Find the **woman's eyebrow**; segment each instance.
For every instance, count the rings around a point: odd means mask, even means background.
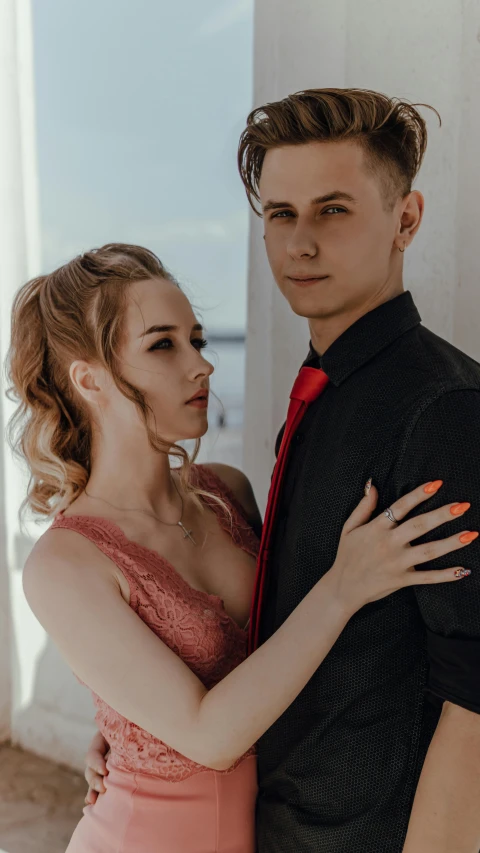
[[[153,325],[139,335],[139,337],[144,337],[150,334],[155,333],[163,333],[167,332],[178,331],[178,326],[172,325]],[[191,331],[203,331],[203,328],[201,324],[194,324]]]

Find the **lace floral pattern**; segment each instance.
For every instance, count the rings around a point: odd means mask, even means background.
[[[51,526],[71,529],[87,537],[120,568],[130,586],[130,605],[151,630],[185,662],[207,688],[211,689],[246,658],[247,634],[226,612],[222,600],[217,596],[193,589],[172,566],[156,552],[128,539],[120,528],[108,519],[86,516],[66,516],[59,514]],[[93,693],[98,728],[111,746],[111,764],[128,771],[146,773],[170,781],[180,781],[204,770],[203,766],[188,759],[122,716]],[[208,468],[197,464],[193,469],[197,487],[219,497],[230,507],[231,519],[212,498],[202,498],[217,516],[220,525],[230,535],[237,546],[252,556],[257,556],[258,541],[235,498],[219,478]],[[234,766],[223,772],[230,773],[245,757],[255,752],[253,746]]]

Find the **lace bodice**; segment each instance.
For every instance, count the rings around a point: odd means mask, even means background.
[[[74,530],[88,538],[120,568],[130,587],[130,605],[151,630],[188,665],[209,690],[246,658],[247,634],[226,612],[220,597],[193,589],[173,567],[155,551],[128,539],[120,528],[109,519],[80,515],[65,516],[60,512],[51,527]],[[127,771],[147,773],[171,781],[179,781],[206,769],[177,752],[118,713],[92,691],[96,712],[95,721],[111,748],[110,763]],[[235,498],[222,481],[207,466],[193,466],[193,473],[200,488],[222,498],[231,510],[231,521],[215,501],[207,497],[201,499],[216,513],[220,526],[230,534],[236,546],[255,557],[258,550],[258,541]],[[245,756],[255,752],[253,748],[225,773],[231,772]]]

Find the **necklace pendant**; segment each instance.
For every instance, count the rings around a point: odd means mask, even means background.
[[[184,534],[184,539],[190,539],[191,542],[195,545],[197,544],[195,540],[192,535],[192,530],[188,530],[181,521],[180,522],[179,520],[178,525],[182,530]]]

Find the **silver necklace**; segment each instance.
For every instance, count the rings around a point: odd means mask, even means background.
[[[144,514],[153,518],[157,521],[167,526],[179,526],[184,534],[183,539],[189,539],[194,545],[198,545],[192,534],[192,530],[188,530],[183,523],[184,503],[183,498],[173,478],[172,479],[173,483],[181,502],[181,516],[179,522],[165,522],[157,516],[145,510],[134,508],[129,508],[119,507],[101,497],[91,495],[85,487],[84,492],[89,498],[100,501],[122,512],[138,512]]]

